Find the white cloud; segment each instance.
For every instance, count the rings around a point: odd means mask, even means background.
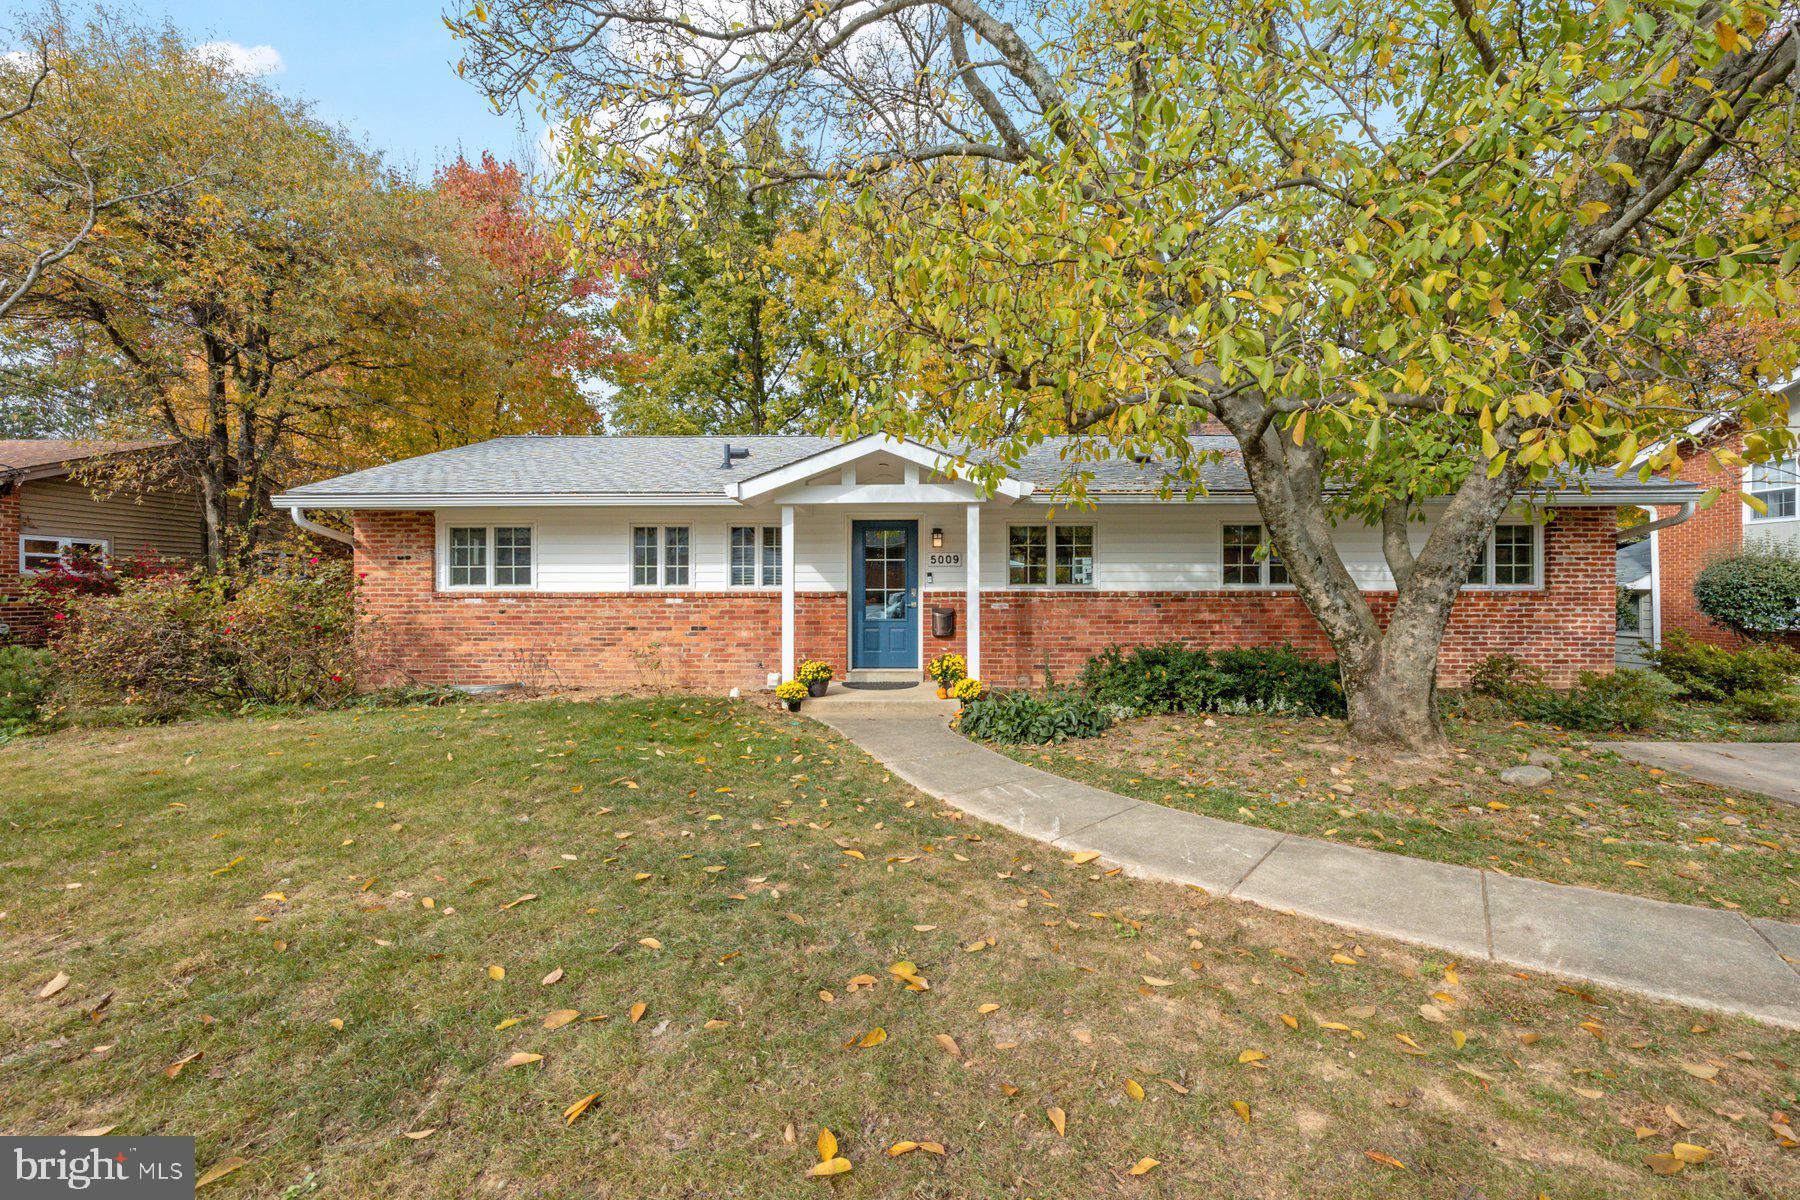
[[[194,49],[196,56],[234,74],[257,76],[279,73],[285,69],[285,64],[280,54],[273,46],[265,44],[249,46],[227,41],[212,41],[197,45]]]

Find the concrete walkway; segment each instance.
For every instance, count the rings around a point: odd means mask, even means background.
[[[1615,742],[1602,744],[1627,758],[1653,766],[1680,771],[1698,779],[1723,786],[1755,792],[1800,805],[1800,743]]]
[[[817,715],[909,784],[972,815],[1070,852],[1095,851],[1133,876],[1197,885],[1209,892],[1367,932],[1443,949],[1467,960],[1489,959],[1800,1029],[1800,926],[1701,908],[1528,880],[1479,869],[1442,864],[1231,823],[1132,799],[1040,771],[971,742],[950,729],[943,717],[895,708],[876,714],[840,710]]]

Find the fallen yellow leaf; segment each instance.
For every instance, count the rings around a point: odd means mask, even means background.
[[[511,1068],[530,1064],[542,1060],[543,1055],[529,1052],[515,1052],[502,1065],[507,1068]]]
[[[1063,1108],[1052,1106],[1045,1110],[1048,1121],[1060,1136],[1066,1136],[1066,1115]]]
[[[1142,1176],[1160,1165],[1160,1161],[1149,1157],[1142,1157],[1133,1166],[1128,1169],[1128,1175],[1135,1176]]]
[[[247,1158],[233,1156],[220,1161],[210,1168],[196,1179],[195,1184],[196,1190],[214,1183],[249,1163]]]
[[[582,1114],[586,1112],[602,1093],[597,1092],[588,1095],[578,1100],[564,1110],[563,1115],[566,1125],[572,1125]]]

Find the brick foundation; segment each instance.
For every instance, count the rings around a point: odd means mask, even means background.
[[[760,687],[780,665],[780,595],[769,591],[446,594],[434,589],[434,519],[428,512],[361,512],[355,518],[357,570],[361,576],[362,644],[374,683],[523,683],[531,686],[618,689],[654,680],[692,690]],[[1290,644],[1328,658],[1330,645],[1298,596],[1291,592],[1173,592],[999,591],[983,593],[982,670],[989,682],[1006,685],[1073,679],[1086,659],[1108,645],[1180,641],[1197,646]],[[1567,685],[1582,670],[1611,670],[1614,650],[1614,515],[1610,508],[1564,508],[1546,529],[1544,589],[1465,593],[1454,608],[1440,660],[1440,680],[1449,687],[1464,683],[1472,666],[1491,653],[1513,653],[1544,668],[1553,683]],[[820,657],[844,668],[848,599],[841,593],[802,592],[796,596],[796,648],[800,657]],[[966,597],[961,591],[923,593],[924,656],[966,649]],[[956,634],[940,639],[929,632],[932,605],[956,610]],[[1379,615],[1392,606],[1391,594],[1371,595]]]

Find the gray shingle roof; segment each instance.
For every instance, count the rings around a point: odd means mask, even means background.
[[[835,438],[807,435],[614,437],[512,436],[437,452],[298,487],[276,498],[276,503],[321,507],[355,507],[404,500],[563,502],[591,497],[641,497],[646,501],[693,497],[725,501],[725,488],[840,445]],[[1165,464],[1112,458],[1091,462],[1065,459],[1068,439],[1050,439],[1031,450],[1011,474],[1044,494],[1054,490],[1074,472],[1088,473],[1087,492],[1097,496],[1155,494],[1163,483]],[[1234,454],[1204,463],[1197,473],[1213,496],[1249,495],[1248,478]],[[1622,503],[1640,500],[1646,486],[1602,472],[1585,477],[1590,490]],[[1656,483],[1654,497],[1665,503],[1701,494],[1693,485]],[[1197,451],[1236,451],[1230,436],[1200,435],[1189,439]],[[726,444],[751,450],[750,456],[723,465]]]

